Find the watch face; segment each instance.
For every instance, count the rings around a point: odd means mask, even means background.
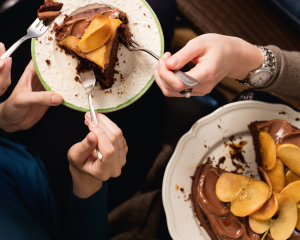
[[[253,73],[250,79],[249,80],[250,84],[254,87],[260,87],[264,86],[267,82],[267,81],[271,79],[272,75],[272,73],[268,71],[258,71],[260,72]]]

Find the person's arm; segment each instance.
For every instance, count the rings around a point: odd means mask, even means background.
[[[181,68],[190,61],[194,62],[197,65],[187,73],[198,80],[200,84],[193,88],[192,95],[198,96],[202,96],[210,92],[215,86],[215,85],[225,77],[242,80],[246,79],[247,75],[252,71],[260,67],[265,60],[261,50],[257,47],[239,38],[214,34],[204,34],[192,40],[184,47],[172,56],[170,53],[166,53],[159,62],[155,75],[156,82],[166,96],[184,97],[179,92],[190,87],[181,82],[170,70],[177,70]],[[257,90],[270,92],[279,95],[284,96],[284,99],[291,98],[300,99],[300,52],[292,52],[284,51],[275,46],[266,46],[275,54],[276,70],[271,79],[262,88],[254,88]]]
[[[121,173],[121,168],[125,165],[128,148],[122,132],[117,126],[105,116],[101,114],[97,114],[99,126],[90,122],[90,116],[87,112],[85,122],[91,131],[83,141],[74,145],[69,151],[68,155],[70,172],[71,172],[73,184],[73,189],[69,205],[68,212],[63,233],[63,239],[79,240],[84,239],[94,240],[99,239],[108,239],[108,228],[106,204],[107,198],[107,185],[106,181],[111,177],[118,177]],[[102,153],[103,157],[101,161],[97,158],[96,147]]]
[[[184,97],[180,93],[180,91],[191,88],[183,83],[169,70],[178,70],[191,61],[197,65],[187,73],[187,74],[198,80],[200,84],[194,87],[192,92],[192,96],[202,96],[208,94],[215,86],[220,81],[225,77],[228,77],[241,80],[246,78],[249,72],[261,66],[264,61],[264,57],[262,51],[253,45],[239,38],[215,34],[204,34],[189,41],[188,44],[172,56],[170,53],[166,53],[159,62],[154,75],[156,82],[161,89],[164,95],[170,97]]]
[[[276,95],[283,95],[285,100],[288,99],[284,97],[300,99],[300,52],[296,52],[286,51],[282,50],[275,46],[266,46],[273,52],[275,56],[276,62],[276,71],[273,77],[264,87],[257,89],[258,90],[265,91],[273,93],[276,93]]]

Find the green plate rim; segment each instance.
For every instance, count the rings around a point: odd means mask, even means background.
[[[97,109],[94,111],[98,112],[105,113],[116,111],[126,107],[133,103],[141,97],[142,95],[146,93],[146,92],[154,82],[154,75],[153,75],[146,85],[133,97],[125,102],[115,107],[102,109]],[[161,58],[164,52],[164,37],[160,23],[156,15],[152,9],[149,5],[145,0],[139,0],[148,8],[152,15],[156,23],[157,27],[158,28],[161,42],[161,51],[160,56]],[[43,79],[41,75],[36,62],[35,47],[35,43],[36,39],[32,39],[31,49],[32,53],[33,62],[38,76],[41,82],[45,88],[46,90],[54,92],[49,86]],[[85,112],[89,111],[89,109],[78,107],[64,100],[63,100],[62,104],[72,109],[80,111]],[[53,0],[56,1],[58,0]]]

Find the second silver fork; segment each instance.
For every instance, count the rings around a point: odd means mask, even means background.
[[[8,57],[25,41],[32,38],[37,38],[41,36],[47,31],[54,21],[55,20],[51,20],[48,24],[45,25],[42,21],[37,18],[27,30],[27,35],[26,35],[19,40],[6,51],[0,58],[4,60],[7,56]]]
[[[198,85],[199,83],[196,79],[186,74],[179,70],[173,70],[173,73],[185,84],[192,87]],[[160,60],[160,57],[151,51],[145,48],[139,44],[131,38],[131,42],[130,45],[123,45],[130,51],[142,51],[146,52],[158,60]]]
[[[88,95],[88,100],[91,118],[91,122],[92,122],[98,125],[98,121],[96,115],[93,105],[92,98],[92,92],[95,85],[96,80],[93,69],[89,71],[82,73],[79,74],[81,79],[81,82]],[[97,148],[97,153],[99,160],[102,160],[103,157],[99,150]]]

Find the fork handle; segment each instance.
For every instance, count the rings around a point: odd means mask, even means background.
[[[91,117],[91,121],[94,123],[98,125],[98,121],[96,115],[93,105],[91,94],[92,94],[92,91],[90,91],[88,95],[88,100],[89,106]],[[103,157],[99,150],[97,149],[96,149],[99,160],[101,161]]]
[[[189,86],[195,86],[199,84],[199,82],[197,80],[190,76],[179,70],[172,70],[173,73],[185,84]],[[160,57],[151,51],[147,49],[140,49],[146,52],[158,60],[160,60]]]
[[[23,37],[10,47],[1,57],[2,60],[3,58],[3,60],[11,55],[22,43],[28,39],[30,38],[27,35]]]

